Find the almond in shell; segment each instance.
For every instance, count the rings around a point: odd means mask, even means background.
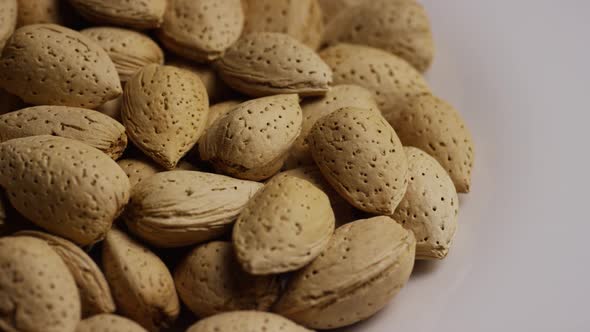
[[[354,108],[344,108],[330,114],[318,120],[310,133],[310,147],[313,158],[327,181],[348,201],[357,208],[370,213],[389,215],[393,214],[406,191],[408,167],[407,160],[401,143],[394,130],[381,115],[374,111]]]
[[[146,35],[132,30],[112,27],[92,27],[81,31],[81,33],[94,41],[105,50],[115,65],[121,81],[126,82],[138,71],[143,67],[149,64],[157,64],[162,65],[164,61],[164,53],[157,43]]]
[[[17,0],[3,0],[0,4],[0,50],[2,50],[7,41],[11,36],[15,30],[17,21],[17,6],[18,8]]]
[[[129,179],[132,188],[146,179],[164,170],[161,167],[154,163],[150,160],[140,157],[135,158],[129,158],[118,160],[117,163],[125,173]]]
[[[199,76],[207,91],[208,96],[211,103],[216,102],[230,98],[235,94],[223,81],[215,71],[212,65],[208,64],[202,64],[194,62],[178,57],[168,56],[165,64],[188,70]]]
[[[110,286],[119,312],[125,316],[135,321],[150,331],[158,331],[171,325],[179,315],[180,305],[171,274],[166,266],[159,257],[121,231],[114,228],[107,235],[103,244],[102,253],[102,262],[105,275]]]
[[[233,242],[238,260],[245,271],[252,274],[261,275],[274,274],[297,270],[301,268],[316,258],[327,244],[335,228],[335,219],[328,196],[314,185],[305,180],[292,176],[280,174],[269,181],[248,203],[240,215],[234,227],[233,234]]]
[[[318,0],[322,11],[323,19],[324,24],[327,24],[342,11],[346,9],[360,4],[367,0]]]
[[[121,111],[122,120],[130,138],[136,146],[157,163],[167,169],[173,169],[181,158],[194,146],[205,128],[209,106],[206,90],[198,76],[188,71],[170,66],[161,66],[152,64],[143,68],[126,84],[123,103]]]
[[[13,207],[28,219],[51,233],[64,237],[80,245],[88,245],[101,240],[110,228],[114,219],[119,215],[129,198],[130,184],[125,174],[115,162],[101,151],[75,140],[51,136],[33,136],[14,139],[0,144],[0,186],[4,188]]]
[[[60,257],[45,241],[34,238],[24,237],[6,237],[0,238],[0,297],[1,301],[0,330],[5,331],[35,331],[56,332],[73,331],[80,320],[80,299],[75,282],[66,265]]]
[[[179,171],[174,171],[158,173],[143,181],[134,188],[130,202],[124,214],[124,218],[130,230],[139,237],[151,244],[160,247],[177,247],[200,243],[220,236],[230,231],[233,223],[251,197],[262,187],[260,183],[235,179],[222,175],[193,171]]]
[[[99,24],[123,26],[135,29],[149,29],[159,27],[162,23],[167,4],[167,0],[127,0],[123,1],[119,0],[69,0],[72,5],[82,16],[88,20]]]
[[[301,129],[302,114],[297,95],[279,95],[255,99],[242,103],[224,116],[217,119],[206,131],[199,143],[200,158],[205,161],[210,161],[218,171],[239,178],[253,180],[260,180],[268,178],[278,172],[282,166],[289,149],[299,134]]]
[[[289,284],[285,293],[274,308],[275,312],[300,324],[317,329],[332,329],[350,325],[370,317],[380,310],[395,296],[408,280],[414,264],[416,241],[412,232],[405,229],[389,217],[381,216],[352,222],[338,228],[328,246],[319,257],[306,267],[294,275]]]
[[[36,106],[5,114],[0,116],[0,142],[22,137],[41,135],[52,135],[77,140],[102,151],[113,159],[120,158],[127,145],[127,138],[124,126],[110,117],[93,110],[81,108],[62,106]]]
[[[256,311],[236,311],[221,314],[207,318],[196,323],[189,328],[186,332],[243,332],[266,331],[295,332],[313,332],[292,322],[285,318],[275,314]]]
[[[232,243],[219,241],[209,243],[193,249],[175,269],[174,277],[177,289],[180,297],[193,313],[202,318],[229,311],[250,310],[267,311],[277,299],[279,294],[279,281],[277,276],[253,276],[243,271],[235,257]]]
[[[223,80],[231,87],[245,94],[252,96],[261,96],[285,93],[297,93],[303,96],[323,95],[327,92],[332,81],[332,72],[328,66],[312,49],[286,34],[279,33],[259,32],[245,35],[226,51],[224,56],[216,62],[216,66]]]
[[[125,332],[147,332],[144,328],[135,322],[124,317],[112,314],[99,314],[83,320],[77,325],[75,332],[118,332],[116,331]]]
[[[72,8],[68,1],[58,0],[17,0],[18,4],[18,8],[17,27],[21,27],[27,25],[43,23],[47,23],[56,24],[64,26],[74,26],[79,24],[81,19]]]
[[[53,24],[35,24],[25,26],[17,29],[6,46],[0,58],[0,86],[10,93],[19,97],[26,103],[38,105],[58,105],[91,108],[95,108],[110,100],[119,96],[122,91],[118,75],[115,66],[105,51],[95,42],[76,31]]]

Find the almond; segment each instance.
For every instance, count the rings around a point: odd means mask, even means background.
[[[222,102],[211,106],[210,109],[207,124],[207,128],[211,127],[214,122],[218,119],[224,116],[229,113],[244,101],[236,100],[230,100],[228,101]]]
[[[181,158],[194,146],[205,128],[209,105],[205,88],[197,75],[185,70],[170,66],[161,66],[153,64],[145,67],[136,74],[125,86],[124,98],[121,115],[130,139],[148,156],[166,169],[173,169]]]
[[[402,58],[411,64],[418,70],[422,72],[426,71],[431,65],[434,53],[434,44],[429,19],[422,5],[414,0],[374,0],[364,2],[357,6],[352,6],[344,10],[331,20],[327,26],[323,37],[326,44],[332,45],[340,42],[366,45],[385,50]]]
[[[110,117],[93,110],[63,106],[36,106],[5,114],[0,116],[0,142],[6,141],[15,138],[40,135],[53,135],[80,141],[102,151],[110,157],[116,159],[122,155],[127,145],[127,137],[125,133],[125,129],[121,124]]]
[[[0,86],[10,93],[18,96],[28,103],[38,105],[60,105],[78,107],[94,108],[110,100],[115,98],[121,94],[121,85],[114,65],[106,52],[98,45],[88,38],[73,30],[53,24],[36,24],[22,27],[16,30],[13,36],[7,44],[0,58]]]
[[[403,144],[419,148],[433,156],[448,173],[453,181],[458,192],[465,193],[470,192],[471,182],[471,175],[474,159],[474,146],[471,134],[460,114],[455,108],[443,100],[430,94],[420,94],[411,99],[405,107],[401,107],[395,112],[390,114],[389,122],[393,124]]]
[[[328,246],[321,255],[309,265],[294,275],[289,284],[285,293],[274,308],[276,312],[300,324],[317,329],[331,329],[350,325],[370,317],[383,308],[398,292],[406,283],[413,269],[416,243],[413,232],[406,230],[389,217],[381,216],[352,222],[338,228]]]
[[[15,30],[16,25],[17,21],[17,0],[3,0],[0,4],[0,50],[2,50],[7,41],[11,36]]]
[[[262,96],[283,93],[297,93],[303,96],[323,95],[327,92],[332,81],[332,71],[312,49],[287,34],[260,32],[246,35],[235,43],[216,64],[222,79],[231,87],[245,94],[252,96]]]
[[[300,134],[289,152],[289,156],[285,163],[285,168],[293,168],[301,166],[314,165],[309,148],[309,140],[308,135],[316,121],[322,117],[344,107],[353,107],[371,110],[379,112],[377,104],[370,91],[359,86],[353,85],[338,85],[333,87],[326,95],[320,98],[310,99],[306,99],[302,104],[303,118],[301,135]]]
[[[446,257],[452,242],[457,226],[459,202],[453,182],[444,169],[434,158],[421,150],[413,147],[405,147],[405,152],[408,159],[409,171],[409,184],[405,196],[392,216],[406,228],[412,230],[417,239],[416,259],[442,259]]]
[[[145,332],[146,330],[141,326],[133,321],[123,317],[111,314],[99,314],[101,315],[96,315],[81,321],[77,326],[75,332],[118,332],[116,331],[125,332]]]
[[[0,331],[33,331],[56,332],[73,331],[80,320],[80,300],[75,282],[66,265],[56,252],[44,241],[29,237],[2,237],[0,241],[0,296],[2,307],[2,313],[0,317]]]
[[[2,89],[0,89],[0,115],[15,111],[23,108],[27,106],[20,98],[9,93]]]
[[[166,10],[167,0],[127,0],[123,1],[119,0],[69,0],[74,7],[82,16],[90,21],[101,24],[115,25],[128,27],[136,29],[149,29],[159,27],[162,23],[165,10]]]
[[[125,173],[129,179],[131,188],[133,188],[140,183],[146,179],[164,170],[156,164],[149,160],[144,158],[138,157],[140,158],[128,158],[117,161],[117,163]]]
[[[188,70],[199,76],[207,91],[210,102],[217,102],[231,97],[234,93],[221,79],[212,66],[208,64],[203,64],[195,63],[179,57],[172,57],[168,56],[165,64]]]
[[[328,23],[336,16],[342,11],[346,9],[360,4],[366,1],[364,0],[318,0],[322,11],[324,24]]]
[[[274,274],[297,270],[310,262],[319,255],[328,242],[334,230],[335,224],[335,218],[327,195],[308,181],[292,176],[281,174],[270,180],[259,193],[250,200],[240,215],[234,227],[233,234],[233,242],[238,259],[243,269],[252,274],[259,275]]]
[[[315,165],[313,166],[301,167],[285,171],[281,173],[308,181],[321,190],[328,196],[333,211],[335,215],[336,226],[339,226],[354,220],[359,211],[350,204],[339,194],[332,187],[325,179],[319,169]]]
[[[280,316],[275,314],[256,311],[236,311],[219,314],[200,321],[190,327],[186,332],[243,332],[266,331],[295,332],[313,332]]]
[[[123,96],[121,95],[115,99],[111,100],[96,108],[97,111],[106,115],[120,122],[122,121],[120,112],[122,105],[123,100]]]
[[[65,239],[42,232],[36,231],[22,231],[15,234],[15,236],[25,236],[44,240],[60,256],[72,275],[77,286],[81,300],[82,316],[87,317],[103,313],[110,313],[115,311],[115,304],[111,294],[110,289],[102,272],[93,260],[81,249],[73,243]]]
[[[102,247],[102,259],[104,272],[111,288],[119,312],[127,317],[132,319],[150,331],[158,331],[162,328],[170,327],[179,315],[180,305],[175,289],[174,282],[168,269],[158,256],[117,229],[112,229],[107,235]]]
[[[149,64],[157,64],[162,65],[164,61],[164,53],[157,43],[147,36],[141,33],[126,29],[111,27],[94,27],[79,31],[84,35],[93,40],[105,50],[115,65],[121,81],[126,82],[137,72],[143,67]]]
[[[192,171],[180,171],[161,172],[143,181],[134,188],[130,202],[125,212],[124,218],[130,230],[148,243],[160,247],[177,247],[200,243],[220,236],[230,231],[233,223],[251,197],[262,187],[260,183],[235,179],[221,175]]]
[[[200,158],[205,161],[210,161],[218,171],[240,178],[254,180],[260,180],[268,178],[280,170],[289,149],[299,134],[301,127],[302,117],[297,95],[279,95],[250,100],[239,105],[224,116],[216,120],[207,130],[199,143]]]
[[[365,46],[348,44],[340,44],[323,50],[320,54],[334,72],[334,84],[354,84],[364,87],[373,93],[380,109],[386,118],[389,119],[389,114],[406,105],[413,96],[430,90],[426,82],[419,72],[404,60],[392,54],[385,51]]]
[[[212,61],[222,55],[225,50],[235,42],[241,35],[244,23],[244,14],[239,0],[169,0],[165,16],[164,23],[159,31],[159,37],[162,42],[170,51],[193,60],[204,62]]]
[[[69,26],[78,25],[81,18],[76,13],[70,5],[68,1],[58,0],[17,0],[18,6],[17,27],[34,24],[47,23],[56,24],[64,26]]]
[[[279,282],[277,276],[253,276],[243,271],[236,259],[232,245],[228,242],[212,242],[193,249],[175,269],[174,277],[179,296],[191,311],[197,316],[202,318],[229,311],[250,310],[267,311],[277,299],[279,294]]]
[[[245,33],[258,32],[274,32],[285,33],[291,36],[315,50],[319,47],[323,30],[321,8],[317,0],[300,0],[296,1],[286,0],[246,0],[247,5]]]
[[[0,144],[0,186],[5,189],[11,204],[28,219],[51,233],[64,237],[80,245],[87,245],[101,240],[110,228],[112,223],[128,201],[130,188],[129,181],[123,172],[112,159],[100,151],[83,143],[71,139],[49,136],[34,136],[10,140]]]
[[[408,169],[407,160],[401,143],[394,130],[381,115],[374,111],[354,108],[344,108],[330,114],[318,120],[310,133],[310,147],[312,155],[322,173],[331,185],[347,200],[357,208],[370,213],[391,215],[403,197],[407,186],[407,175]]]

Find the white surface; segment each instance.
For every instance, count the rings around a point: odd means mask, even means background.
[[[460,109],[473,133],[476,145],[476,156],[472,194],[461,196],[460,228],[455,246],[446,260],[435,264],[418,264],[409,285],[395,298],[393,303],[375,318],[345,331],[383,332],[542,331],[590,331],[590,316],[588,301],[590,294],[590,219],[589,215],[590,131],[590,18],[590,0],[423,0],[432,20],[438,51],[434,66],[428,75],[434,91]]]

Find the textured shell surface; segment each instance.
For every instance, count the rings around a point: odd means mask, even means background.
[[[69,0],[72,5],[82,16],[88,20],[96,23],[123,26],[136,29],[148,29],[160,27],[164,19],[164,15],[167,5],[167,0],[127,0],[123,1],[119,0]]]
[[[201,320],[190,327],[186,332],[262,332],[267,331],[296,332],[311,332],[311,331],[290,321],[285,318],[275,314],[256,311],[234,311],[220,314]]]
[[[75,332],[147,332],[142,326],[127,318],[112,314],[99,314],[83,320],[77,325]]]

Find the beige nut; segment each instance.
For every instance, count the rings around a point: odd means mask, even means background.
[[[224,116],[229,113],[244,101],[236,100],[227,100],[229,101],[222,102],[211,106],[207,123],[207,128],[211,127],[214,122],[218,119]]]
[[[244,23],[244,14],[239,0],[169,0],[163,24],[159,32],[159,37],[162,43],[171,51],[177,54],[196,61],[205,62],[211,61],[217,58],[240,37]]]
[[[64,106],[36,106],[5,114],[0,116],[0,142],[22,137],[42,135],[52,135],[77,140],[102,151],[113,159],[120,158],[127,145],[127,138],[124,126],[110,117],[93,110]]]
[[[162,328],[170,327],[179,315],[180,305],[171,274],[166,266],[159,257],[118,229],[112,229],[107,235],[102,247],[102,262],[105,275],[110,286],[119,312],[125,316],[135,321],[150,331],[158,331]]]
[[[130,182],[131,188],[133,188],[137,185],[143,181],[160,172],[164,170],[156,164],[149,160],[145,158],[137,157],[139,158],[129,158],[118,160],[117,163],[125,173],[128,177]]]
[[[215,64],[223,80],[231,87],[245,94],[256,97],[284,93],[297,93],[303,96],[323,95],[329,90],[329,86],[332,82],[332,72],[326,63],[310,48],[288,35],[279,33],[259,32],[245,35],[232,46],[227,51]]]
[[[0,243],[0,331],[33,331],[56,332],[73,331],[80,320],[80,299],[74,280],[67,267],[57,253],[44,241],[29,237],[2,237]]]
[[[282,166],[289,149],[301,131],[302,112],[298,102],[298,95],[279,95],[255,99],[242,103],[224,116],[217,119],[206,131],[199,143],[200,158],[205,161],[210,161],[218,171],[239,178],[253,180],[262,180],[268,178],[278,172]]]
[[[80,24],[81,19],[70,5],[68,1],[58,0],[17,0],[18,5],[17,16],[17,27],[34,24],[48,23],[71,27],[76,26]]]
[[[409,184],[405,195],[392,217],[399,222],[406,228],[412,230],[417,239],[416,259],[442,259],[446,257],[456,231],[459,203],[458,196],[452,181],[442,166],[431,156],[419,149],[412,147],[405,147],[405,152],[408,159],[409,171]]]
[[[292,322],[287,319],[275,314],[256,311],[234,311],[232,312],[224,313],[201,320],[190,327],[186,332],[256,332],[261,331],[300,332],[313,332]]]
[[[318,0],[300,0],[296,1],[284,0],[246,0],[247,5],[246,22],[244,29],[244,33],[260,32],[272,32],[285,33],[291,36],[315,50],[320,46],[323,29],[321,10]]]
[[[123,1],[119,0],[69,0],[73,7],[85,18],[90,21],[101,24],[122,26],[137,29],[146,29],[157,28],[162,24],[165,11],[167,4],[167,0],[127,0]]]
[[[249,201],[236,222],[232,236],[237,258],[243,269],[249,273],[259,275],[274,274],[297,270],[310,262],[319,255],[331,237],[335,226],[335,219],[328,196],[310,182],[297,177],[281,174],[269,181],[262,190]]]
[[[471,174],[474,161],[474,143],[470,132],[460,113],[451,105],[445,101],[427,92],[416,96],[410,100],[405,107],[401,107],[395,112],[390,113],[388,120],[394,127],[404,145],[417,147],[433,156],[448,173],[453,181],[458,192],[463,193],[469,192],[471,187]]]
[[[15,30],[17,22],[17,6],[18,8],[17,0],[3,0],[0,4],[0,50],[2,50],[7,41],[11,36]]]
[[[123,105],[121,111],[122,121],[132,142],[149,157],[166,169],[173,169],[181,158],[195,145],[205,128],[209,106],[206,90],[198,76],[188,71],[170,66],[162,66],[151,64],[140,70],[125,86]]]
[[[388,52],[378,49],[360,45],[344,44],[339,44],[320,51],[320,55],[334,71],[334,84],[355,84],[363,87],[372,92],[379,107],[385,117],[389,120],[389,114],[396,112],[400,107],[404,107],[413,96],[430,91],[426,81],[417,70],[402,59]]]
[[[130,202],[124,214],[124,219],[131,232],[150,244],[160,247],[177,247],[200,243],[216,238],[230,231],[235,220],[251,197],[262,187],[260,183],[235,179],[221,175],[194,171],[177,171],[157,173],[134,187]]]
[[[18,96],[26,103],[38,105],[58,105],[91,108],[97,107],[110,100],[119,96],[122,90],[117,72],[113,63],[106,52],[95,42],[76,31],[53,24],[35,24],[25,26],[16,30],[6,46],[0,58],[0,86],[10,93]]]
[[[155,64],[162,65],[164,61],[164,54],[161,48],[148,36],[132,30],[112,27],[93,27],[79,31],[84,35],[93,40],[105,50],[115,65],[121,81],[126,82],[137,72],[143,67],[149,64]]]
[[[289,169],[302,166],[315,165],[309,149],[309,140],[308,136],[315,122],[322,117],[331,113],[341,108],[350,107],[372,110],[379,112],[377,104],[370,91],[359,86],[353,85],[338,85],[331,88],[325,96],[318,98],[305,100],[302,104],[303,118],[302,129],[300,134],[289,152],[289,156],[285,162],[285,168]]]
[[[371,0],[345,9],[332,19],[326,28],[323,38],[324,43],[331,45],[342,43],[362,44],[388,51],[402,58],[414,66],[417,70],[424,72],[430,67],[434,54],[434,44],[429,19],[422,5],[415,0]]]
[[[235,257],[233,247],[230,242],[210,242],[191,251],[175,269],[174,277],[179,296],[191,311],[199,317],[203,318],[224,312],[242,310],[250,310],[265,311],[269,310],[279,296],[279,281],[277,276],[253,276],[243,271]]]
[[[389,217],[381,216],[353,222],[340,227],[321,256],[295,275],[291,280],[285,293],[274,308],[276,312],[300,324],[316,329],[331,329],[350,325],[370,317],[383,308],[398,292],[406,283],[413,269],[416,241],[412,232],[405,229]]]
[[[346,9],[360,4],[366,1],[364,0],[318,0],[322,11],[323,19],[324,24],[326,25],[335,17],[341,12]]]
[[[147,332],[144,328],[135,322],[127,318],[111,314],[99,314],[83,320],[77,325],[75,332]]]
[[[114,219],[119,215],[129,198],[130,184],[125,174],[115,162],[102,152],[83,143],[70,139],[51,136],[34,136],[10,140],[0,144],[0,186],[4,188],[12,205],[28,219],[51,233],[64,237],[80,245],[88,245],[101,240],[110,228]]]
[[[359,209],[371,213],[387,215],[392,215],[406,191],[408,166],[406,157],[401,143],[394,130],[381,115],[374,111],[354,108],[344,108],[330,114],[318,120],[314,126],[309,136],[311,153],[317,165],[326,179],[346,200]]]
[[[234,93],[223,81],[215,71],[211,64],[201,64],[178,57],[172,56],[167,56],[165,64],[188,70],[199,76],[207,91],[210,103],[214,103],[220,101],[230,98]]]
[[[87,317],[104,313],[111,313],[115,311],[115,304],[110,289],[102,272],[93,260],[81,249],[73,243],[62,238],[38,231],[21,231],[13,235],[31,237],[43,240],[60,256],[72,275],[78,288],[81,302],[82,316]]]

